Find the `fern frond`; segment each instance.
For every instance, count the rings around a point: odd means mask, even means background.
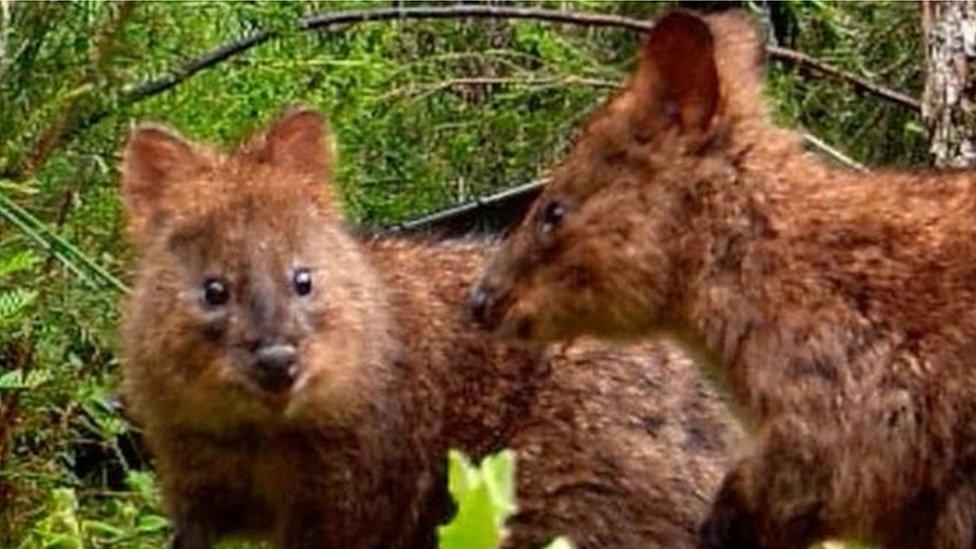
[[[18,288],[0,293],[0,323],[4,323],[14,321],[20,319],[28,307],[33,303],[37,296],[37,291]]]

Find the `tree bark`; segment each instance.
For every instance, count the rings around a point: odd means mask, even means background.
[[[922,0],[922,21],[925,38],[926,64],[926,81],[922,104],[922,114],[930,135],[930,150],[936,167],[965,167],[976,166],[976,3],[972,0],[949,1],[941,0]]]
[[[9,39],[11,22],[10,5],[9,0],[0,0],[0,76],[4,73],[7,64],[9,63],[7,50]]]

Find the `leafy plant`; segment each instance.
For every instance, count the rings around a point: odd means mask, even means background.
[[[151,477],[147,473],[131,472],[126,481],[134,497],[125,499],[113,499],[106,502],[113,518],[112,522],[85,517],[80,507],[76,490],[71,488],[62,488],[52,491],[46,505],[44,517],[33,525],[20,545],[23,549],[41,547],[47,549],[80,549],[86,547],[120,546],[148,548],[158,546],[158,542],[150,542],[149,540],[167,532],[169,528],[167,518],[147,510],[146,504],[156,498]]]
[[[5,324],[11,324],[20,320],[25,316],[29,306],[36,300],[37,294],[36,290],[21,287],[4,289],[0,285],[0,328]],[[33,267],[36,261],[36,257],[34,253],[28,250],[23,250],[5,257],[0,257],[0,283],[17,273],[27,271]]]
[[[493,549],[499,546],[506,534],[505,521],[518,510],[515,498],[515,455],[513,451],[507,450],[485,457],[477,467],[460,452],[453,450],[449,452],[449,490],[457,505],[457,514],[449,524],[439,528],[439,549]],[[573,546],[564,538],[558,538],[548,545],[545,549],[568,549]]]

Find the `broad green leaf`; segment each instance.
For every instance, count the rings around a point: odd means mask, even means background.
[[[498,546],[502,536],[502,531],[497,525],[498,514],[486,483],[480,482],[466,493],[465,498],[459,502],[458,512],[453,521],[439,530],[439,548],[444,549],[492,549]]]
[[[125,532],[121,529],[117,527],[102,521],[89,520],[83,522],[83,530],[89,535],[110,540],[114,540],[119,539],[125,536]]]
[[[507,450],[486,458],[475,468],[462,453],[455,451],[449,452],[449,490],[457,503],[458,511],[453,521],[439,530],[440,548],[445,549],[491,549],[499,545],[505,534],[504,522],[516,509],[514,498],[514,452]]]
[[[138,530],[143,533],[149,533],[163,531],[169,527],[169,522],[165,517],[157,515],[143,515],[138,518],[137,525]]]

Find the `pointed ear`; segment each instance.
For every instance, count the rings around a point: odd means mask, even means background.
[[[714,54],[714,40],[708,25],[702,18],[688,13],[679,11],[670,13],[657,22],[648,35],[640,57],[632,88],[638,99],[650,114],[659,116],[666,125],[678,125],[683,130],[705,131],[710,126],[717,109],[719,100],[719,79]]]
[[[200,169],[203,163],[201,157],[191,144],[174,132],[162,126],[150,125],[139,125],[132,129],[122,152],[121,183],[125,208],[130,227],[137,236],[142,236],[148,229],[154,216],[160,208],[162,198],[168,187],[190,177]]]
[[[274,122],[264,136],[263,143],[257,152],[259,159],[270,164],[311,176],[318,180],[327,180],[331,172],[331,140],[326,119],[314,110],[307,108],[294,108],[287,111]]]

